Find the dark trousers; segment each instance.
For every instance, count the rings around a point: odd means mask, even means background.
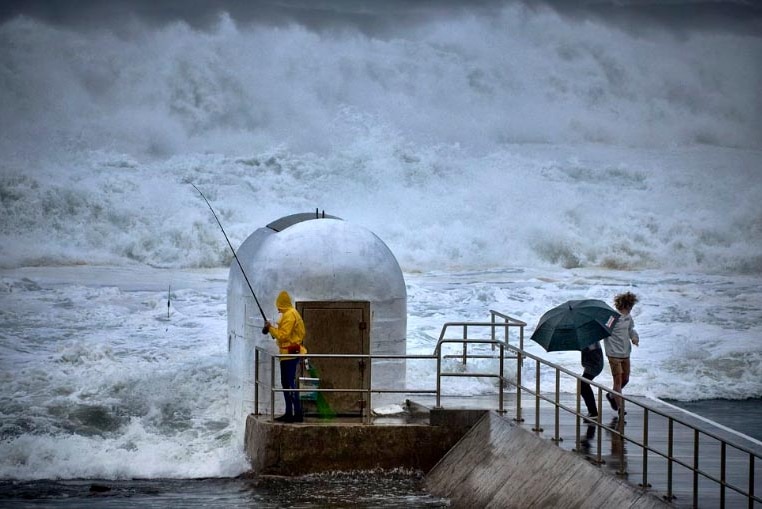
[[[297,389],[296,379],[296,375],[300,360],[298,357],[293,359],[285,360],[280,361],[281,385],[283,389]],[[285,414],[291,416],[302,416],[302,411],[300,401],[299,392],[284,392],[284,397],[286,406],[286,410]]]
[[[602,371],[604,366],[603,355],[603,351],[599,348],[592,350],[583,350],[581,353],[582,366],[584,367],[584,371],[582,375],[585,379],[592,380]],[[581,382],[580,387],[580,393],[590,414],[597,415],[598,411],[593,391],[589,383]]]

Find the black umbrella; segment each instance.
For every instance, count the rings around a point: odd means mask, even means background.
[[[568,301],[546,312],[540,319],[531,339],[538,343],[548,351],[581,350],[597,341],[610,335],[612,328],[621,315],[604,302],[596,299]]]

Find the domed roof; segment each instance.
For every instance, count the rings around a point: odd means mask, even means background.
[[[367,229],[339,219],[322,219],[298,222],[275,234],[259,236],[258,248],[243,250],[241,261],[257,293],[262,292],[261,303],[269,302],[282,289],[288,290],[296,300],[387,300],[407,297],[403,275],[395,257],[383,241]]]

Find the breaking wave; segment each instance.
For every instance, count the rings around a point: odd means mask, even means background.
[[[208,267],[228,264],[227,245],[189,182],[199,185],[221,214],[231,239],[237,246],[255,229],[289,213],[320,209],[368,227],[388,243],[406,270],[532,265],[629,269],[682,267],[749,273],[762,271],[762,185],[758,176],[762,109],[756,63],[762,60],[762,40],[749,33],[686,29],[678,33],[655,24],[645,36],[599,20],[567,16],[550,9],[510,4],[419,22],[375,35],[354,28],[314,30],[299,24],[242,24],[224,15],[207,31],[179,22],[157,26],[134,23],[122,31],[66,28],[21,17],[0,24],[1,99],[0,250],[2,266],[74,264],[146,264],[159,267]]]

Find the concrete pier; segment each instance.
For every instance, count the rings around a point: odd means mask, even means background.
[[[609,507],[625,498],[624,506],[657,507],[665,500],[673,507],[749,507],[749,497],[735,492],[730,486],[749,489],[748,493],[762,493],[762,477],[753,474],[759,462],[735,447],[742,447],[759,457],[762,446],[759,442],[668,405],[642,397],[631,397],[644,406],[630,404],[624,429],[629,438],[624,440],[610,429],[597,429],[595,425],[581,421],[579,429],[572,413],[557,412],[551,403],[525,397],[522,406],[524,419],[517,421],[516,397],[505,394],[505,414],[496,412],[496,396],[442,397],[443,409],[429,409],[439,402],[417,395],[416,404],[409,401],[405,416],[374,417],[370,424],[362,424],[359,418],[326,421],[309,417],[306,423],[289,425],[273,424],[268,417],[248,416],[246,446],[255,474],[299,475],[312,472],[405,467],[427,473],[428,486],[432,494],[450,499],[454,507],[535,507],[559,505],[563,507]],[[569,409],[576,406],[575,394],[560,394],[560,404]],[[613,412],[604,407],[602,424],[614,429]],[[647,440],[651,451],[646,455],[632,440]],[[663,457],[673,434],[673,463]],[[686,425],[670,424],[666,416],[693,424],[701,433]],[[725,455],[716,436],[730,443]],[[691,471],[685,465],[699,464],[701,475]],[[725,480],[725,485],[710,480],[708,476]]]
[[[253,472],[258,475],[300,475],[318,472],[406,468],[428,472],[484,414],[484,410],[435,410],[424,416],[411,414],[398,418],[379,418],[369,425],[363,424],[357,419],[333,419],[329,421],[310,419],[303,423],[293,424],[273,423],[269,417],[249,415],[246,424],[245,449],[251,461]]]

